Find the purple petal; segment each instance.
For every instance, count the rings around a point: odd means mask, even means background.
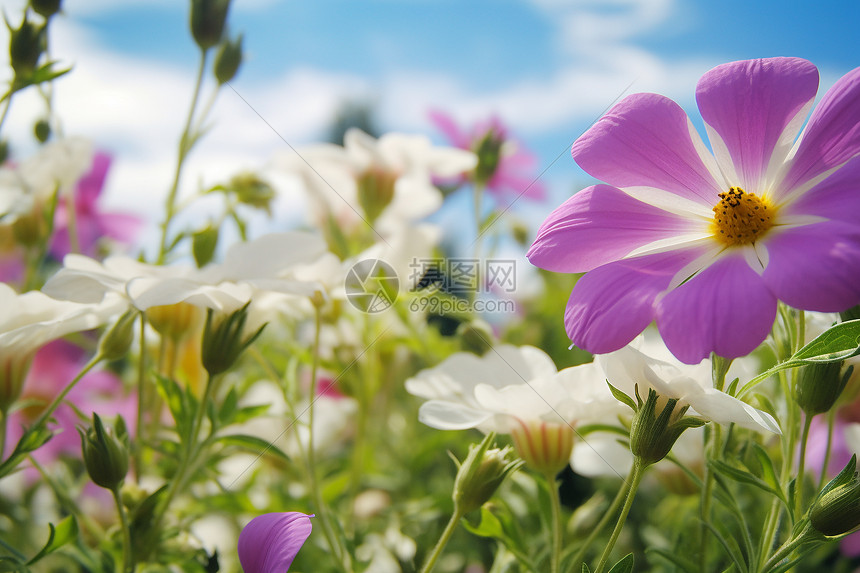
[[[852,157],[860,154],[860,68],[855,68],[839,80],[828,90],[814,110],[806,127],[792,165],[781,187],[787,191],[805,182],[830,169],[840,165]]]
[[[568,334],[574,344],[591,352],[600,354],[615,351],[626,345],[654,319],[655,314],[654,303],[658,295],[668,287],[673,277],[678,271],[701,255],[701,249],[684,249],[617,261],[597,268],[583,276],[574,287],[565,314],[565,323]]]
[[[445,136],[453,146],[463,149],[469,149],[471,144],[470,138],[464,133],[460,129],[451,117],[451,116],[443,112],[436,110],[431,110],[428,114],[430,120]]]
[[[812,215],[853,224],[860,224],[860,202],[857,191],[860,187],[860,157],[855,157],[831,175],[805,193],[795,201],[784,207],[782,212],[786,214],[799,215]]]
[[[797,58],[772,58],[734,62],[721,65],[706,73],[698,83],[696,97],[703,119],[723,140],[730,156],[731,165],[721,165],[726,173],[735,172],[741,180],[728,183],[738,185],[750,192],[760,193],[764,191],[764,176],[775,150],[779,153],[781,162],[798,133],[808,105],[814,99],[818,86],[818,72],[816,67],[808,61]]]
[[[741,251],[728,254],[662,298],[657,305],[657,322],[659,330],[668,348],[681,362],[695,364],[708,357],[712,351],[726,358],[735,358],[747,355],[763,342],[770,331],[776,314],[777,299],[768,289],[761,278],[745,261]]]
[[[688,220],[633,198],[617,188],[606,185],[597,185],[581,190],[552,212],[539,229],[534,243],[527,254],[532,264],[544,269],[557,272],[585,272],[623,257],[639,247],[658,240],[674,236],[693,229]]]
[[[245,573],[285,573],[291,565],[297,554],[312,531],[310,516],[299,512],[284,512],[263,514],[251,520],[243,529],[238,539],[238,554],[241,565]]]
[[[92,166],[89,172],[82,177],[78,182],[75,197],[75,201],[78,209],[85,209],[95,204],[102,191],[111,162],[111,158],[108,154],[101,152],[96,152],[93,158]]]
[[[769,256],[769,261],[763,275],[764,281],[776,296],[789,305],[800,309],[827,312],[842,311],[860,303],[860,227],[836,221],[831,221],[794,228],[767,238],[766,245]]]
[[[631,95],[615,106],[573,144],[572,154],[577,163],[589,174],[616,187],[647,186],[665,190],[709,206],[714,205],[718,193],[724,191],[705,165],[696,147],[704,148],[700,139],[696,144],[687,115],[675,102],[663,96],[643,93]]]

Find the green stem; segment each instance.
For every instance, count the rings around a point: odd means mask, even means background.
[[[584,559],[587,550],[591,547],[598,536],[606,527],[609,522],[619,509],[624,501],[629,491],[631,482],[633,475],[633,468],[631,468],[628,478],[623,482],[611,504],[598,523],[592,530],[571,562],[575,570],[578,563],[580,566]]]
[[[814,416],[808,414],[803,417],[805,418],[801,437],[797,479],[795,491],[795,515],[800,516],[803,505],[805,474],[805,463],[808,437],[812,420]]]
[[[186,158],[193,144],[194,137],[191,129],[205,73],[208,50],[201,50],[201,56],[192,101],[182,134],[180,138],[177,162],[173,180],[165,205],[165,219],[162,225],[159,253],[157,263],[163,265],[168,249],[168,235],[169,225],[176,213],[176,202],[182,169]]]
[[[796,549],[803,544],[812,540],[811,534],[818,534],[808,522],[803,529],[784,544],[773,555],[765,564],[761,571],[766,573],[778,565],[782,560],[786,558]]]
[[[545,476],[549,489],[551,506],[552,528],[552,538],[550,568],[550,573],[558,573],[561,553],[562,539],[562,522],[560,496],[557,483],[553,474],[546,474]]]
[[[143,446],[145,442],[144,431],[144,422],[146,398],[145,386],[146,374],[146,348],[145,331],[146,321],[145,312],[141,311],[140,316],[140,329],[139,333],[140,343],[140,352],[138,364],[137,381],[137,417],[135,426],[136,430],[134,445],[132,449],[134,462],[135,476],[139,484],[143,470]]]
[[[337,536],[328,519],[328,510],[324,503],[318,482],[314,446],[314,422],[316,393],[320,356],[321,308],[315,305],[315,323],[308,411],[308,445],[306,450],[309,479],[309,486],[313,500],[317,508],[318,515],[327,543],[346,573],[351,572],[351,564],[348,552],[337,540]]]
[[[827,414],[828,426],[828,430],[826,446],[824,458],[818,482],[817,491],[821,491],[823,488],[828,475],[828,469],[831,457],[832,451],[833,434],[835,421],[836,409],[832,408]]]
[[[35,429],[44,425],[68,394],[80,380],[102,360],[101,354],[97,354],[88,362],[78,374],[54,399],[42,413],[28,431]]]
[[[5,99],[5,105],[3,111],[1,116],[0,114],[0,131],[2,131],[2,127],[5,122],[7,116],[10,108],[13,95],[14,91],[11,90],[7,92]]]
[[[463,516],[462,511],[455,507],[455,509],[449,521],[431,553],[419,573],[430,573],[438,560],[456,528],[460,520]]]
[[[122,502],[119,486],[111,490],[117,507],[122,531],[123,543],[123,569],[124,573],[134,573],[135,567],[132,551],[130,528],[128,518]]]
[[[0,411],[0,462],[2,462],[4,458],[5,450],[5,443],[8,427],[8,413],[5,411]]]
[[[595,573],[601,573],[605,568],[611,553],[623,528],[625,522],[630,510],[638,488],[645,470],[647,466],[643,464],[642,460],[637,455],[634,459],[633,467],[631,474],[629,488],[620,514],[615,527],[595,569]]]

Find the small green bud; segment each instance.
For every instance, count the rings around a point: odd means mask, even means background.
[[[192,250],[194,258],[198,268],[201,268],[213,260],[219,237],[219,227],[211,225],[194,233],[192,237]]]
[[[30,0],[30,6],[35,12],[47,19],[58,13],[61,9],[62,0]]]
[[[47,120],[41,119],[35,123],[34,128],[34,134],[37,140],[41,143],[45,143],[49,139],[51,134],[51,129],[50,124]]]
[[[829,536],[837,536],[851,531],[860,525],[860,476],[857,471],[855,454],[840,474],[825,486],[813,502],[809,511],[809,519],[813,527],[822,534]]]
[[[515,449],[528,467],[544,475],[553,477],[570,463],[570,458],[574,445],[574,428],[566,423],[556,423],[532,421],[527,423],[523,422],[511,431]]]
[[[240,203],[265,211],[271,215],[271,202],[276,197],[276,192],[269,183],[253,173],[243,173],[234,176],[224,188],[224,190],[235,194]]]
[[[123,419],[118,418],[113,432],[106,429],[98,415],[93,413],[93,426],[85,431],[79,428],[82,441],[83,456],[87,471],[92,481],[101,487],[112,490],[119,487],[127,474],[129,465],[129,456],[127,444],[127,434]]]
[[[135,333],[134,329],[134,325],[138,315],[138,310],[129,310],[120,317],[102,336],[99,343],[99,352],[103,359],[110,361],[118,360],[126,357],[127,353],[133,342]]]
[[[190,23],[192,35],[195,41],[202,50],[207,50],[218,44],[221,40],[231,0],[191,0]]]
[[[848,380],[848,376],[843,376],[841,372],[842,362],[833,362],[818,364],[807,364],[799,368],[797,381],[794,390],[794,397],[796,401],[807,415],[812,416],[829,411],[841,394]]]
[[[480,356],[486,353],[492,346],[495,337],[493,333],[492,328],[487,322],[480,319],[476,319],[466,323],[462,323],[457,327],[461,348],[466,351],[471,352]]]
[[[464,514],[468,512],[479,508],[490,499],[507,476],[521,467],[523,462],[512,456],[512,450],[507,446],[501,449],[495,448],[490,449],[490,445],[495,438],[495,434],[489,433],[480,444],[470,446],[469,454],[459,467],[452,495],[457,511]]]
[[[478,158],[478,163],[474,171],[473,177],[476,182],[482,184],[488,183],[496,173],[501,157],[502,147],[505,141],[505,137],[504,133],[499,131],[495,128],[490,128],[473,149]]]
[[[238,71],[243,59],[243,53],[242,46],[243,36],[239,35],[235,40],[227,40],[221,43],[219,50],[216,56],[214,67],[214,74],[219,84],[223,84],[232,80]]]
[[[641,460],[646,466],[662,460],[670,451],[676,441],[686,429],[704,425],[706,421],[696,418],[683,416],[689,406],[677,407],[678,399],[667,399],[658,395],[653,389],[649,389],[648,396],[643,405],[637,393],[638,406],[632,420],[630,432],[630,445],[632,453]],[[660,413],[656,414],[659,407]]]
[[[10,31],[10,63],[15,73],[15,83],[22,83],[33,74],[46,47],[46,25],[38,26],[28,21],[26,13],[18,29],[12,29],[7,20],[7,26]]]
[[[244,329],[248,314],[249,303],[221,320],[216,324],[213,319],[215,311],[208,309],[202,344],[202,364],[211,377],[231,369],[243,351],[259,337],[266,325],[261,326],[254,334],[243,340]]]
[[[369,222],[372,223],[384,210],[391,202],[394,196],[397,175],[381,169],[370,169],[361,174],[357,181],[357,190],[358,200]]]

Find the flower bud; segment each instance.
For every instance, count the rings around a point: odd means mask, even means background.
[[[480,319],[476,319],[466,323],[461,323],[456,330],[459,337],[461,348],[466,351],[482,356],[492,347],[494,338],[492,328],[487,322]]]
[[[458,512],[463,514],[479,508],[490,499],[507,476],[521,467],[523,462],[514,458],[511,454],[512,450],[507,446],[501,449],[489,447],[496,435],[490,432],[479,445],[470,445],[469,454],[459,467],[454,486],[453,499]]]
[[[221,40],[231,0],[191,0],[190,24],[192,35],[195,41],[202,50],[206,50],[218,44]]]
[[[58,13],[61,9],[62,0],[30,0],[30,7],[37,13],[47,19]]]
[[[265,211],[271,215],[271,203],[276,194],[271,185],[254,173],[243,173],[233,177],[227,186],[226,189],[235,193],[237,199],[243,204]]]
[[[494,126],[488,130],[473,149],[478,158],[478,162],[473,175],[474,179],[477,183],[484,184],[488,183],[496,173],[501,157],[502,147],[505,141],[505,133]]]
[[[644,404],[640,402],[632,420],[630,434],[630,445],[632,453],[639,458],[646,466],[663,460],[685,429],[704,425],[705,421],[697,418],[683,416],[689,406],[676,408],[678,399],[667,399],[657,394],[653,389],[649,389],[648,396]],[[659,406],[660,413],[656,414]]]
[[[150,324],[161,336],[166,337],[177,343],[195,331],[203,319],[203,311],[198,307],[188,303],[182,302],[170,305],[157,305],[146,310],[146,317]]]
[[[544,475],[553,477],[562,469],[570,463],[570,458],[574,444],[574,429],[566,423],[553,423],[537,421],[520,422],[518,427],[514,428],[511,433],[516,451],[528,467]]]
[[[46,40],[45,25],[37,26],[28,21],[26,13],[18,29],[12,29],[7,20],[7,26],[10,32],[10,63],[15,73],[16,83],[21,83],[27,80],[34,72],[46,46]]]
[[[126,357],[134,338],[134,325],[138,314],[138,310],[129,310],[120,317],[103,335],[99,343],[99,353],[104,360],[111,361],[118,360]]]
[[[44,143],[50,138],[51,134],[51,130],[50,123],[44,119],[40,119],[35,123],[34,128],[34,134],[36,138],[40,143]]]
[[[837,536],[848,532],[860,526],[860,476],[856,470],[856,453],[840,474],[825,486],[813,502],[809,511],[809,518],[813,527],[822,534],[829,536]]]
[[[830,362],[832,363],[810,364],[802,366],[798,369],[797,383],[794,388],[794,398],[798,404],[809,417],[817,414],[829,411],[841,394],[848,380],[848,376],[843,376],[841,372],[842,362]]]
[[[223,84],[232,80],[235,76],[242,62],[243,58],[242,44],[243,38],[241,34],[234,40],[227,40],[221,43],[220,47],[215,59],[214,72],[216,78],[219,84]]]
[[[112,490],[118,489],[128,472],[129,462],[129,457],[127,445],[127,434],[123,420],[119,416],[115,427],[115,434],[106,429],[98,415],[93,413],[93,426],[87,430],[79,429],[82,441],[83,456],[87,471],[92,481],[101,487]]]
[[[390,203],[394,197],[397,174],[376,168],[367,170],[358,177],[357,184],[358,201],[370,223],[374,221]]]
[[[192,251],[197,267],[201,268],[207,264],[213,259],[219,238],[219,226],[210,225],[196,232],[192,236]]]
[[[207,314],[202,343],[202,364],[211,377],[231,369],[243,351],[259,337],[266,325],[261,326],[256,332],[246,339],[242,340],[250,302],[240,309],[234,312],[216,324],[213,318],[215,312],[210,309]]]
[[[27,375],[29,371],[33,355],[32,353],[8,353],[0,349],[0,412],[4,417],[12,405],[20,398]]]

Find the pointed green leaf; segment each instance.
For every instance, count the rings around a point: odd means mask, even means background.
[[[630,407],[635,413],[638,409],[633,399],[629,396],[615,387],[607,380],[607,384],[609,387],[611,392],[615,398],[624,404]]]
[[[634,564],[634,558],[632,553],[630,553],[619,561],[610,569],[609,573],[632,573]]]
[[[654,554],[659,556],[673,564],[685,573],[700,573],[698,565],[678,555],[674,552],[659,548],[649,548],[645,550],[647,554]]]
[[[71,514],[65,518],[55,526],[49,522],[49,535],[46,543],[36,556],[26,563],[32,565],[77,537],[78,529],[77,522]]]
[[[860,319],[837,323],[799,350],[795,355],[791,357],[790,361],[799,361],[823,363],[840,361],[860,354]]]
[[[290,461],[290,457],[272,443],[268,441],[255,436],[239,434],[232,434],[219,437],[217,441],[225,445],[238,447],[261,455],[269,454],[286,461]]]
[[[590,573],[590,570],[586,563],[583,563],[582,566],[581,573]]]
[[[775,489],[763,480],[746,470],[738,468],[720,460],[711,460],[709,463],[715,470],[732,479],[741,483],[752,485],[777,497],[787,506],[787,501],[785,496],[781,489]]]

